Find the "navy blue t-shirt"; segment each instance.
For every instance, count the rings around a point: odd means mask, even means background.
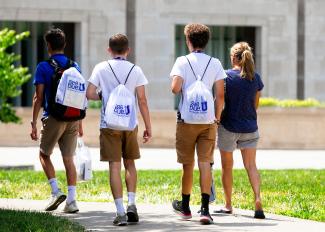
[[[257,131],[258,128],[257,123],[257,116],[255,108],[255,99],[257,91],[261,91],[264,86],[260,77],[256,72],[253,80],[249,80],[241,77],[240,74],[240,70],[226,70],[227,77],[225,80],[226,89],[225,90],[225,107],[223,113],[222,112],[221,124],[228,130],[235,133],[251,133]]]
[[[51,87],[52,77],[54,73],[54,69],[53,68],[47,61],[43,61],[38,64],[36,70],[34,77],[34,81],[33,83],[35,86],[40,84],[44,84],[44,90],[43,109],[44,109],[43,113],[43,117],[47,117],[49,114],[49,109],[48,103],[50,99],[51,93]],[[63,54],[56,54],[50,57],[54,59],[54,60],[58,62],[58,63],[61,67],[65,67],[66,66],[68,62],[68,58]],[[77,63],[74,62],[74,66],[80,73],[80,69]]]

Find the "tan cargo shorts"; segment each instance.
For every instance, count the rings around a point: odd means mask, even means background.
[[[100,128],[100,161],[107,161],[120,162],[121,158],[126,159],[134,160],[140,158],[140,152],[138,143],[137,138],[138,130],[138,126],[132,131],[123,131],[115,130],[107,128]]]
[[[198,161],[202,162],[206,162],[213,163],[213,157],[215,145],[216,137],[216,123],[210,124],[189,124],[182,122],[178,122],[176,129],[176,143],[177,159],[179,163],[185,164],[194,162],[195,147],[197,151]]]
[[[56,143],[58,143],[62,156],[73,156],[75,152],[78,134],[79,128],[79,121],[67,122],[59,121],[51,116],[47,117],[42,119],[42,126],[40,138],[40,151],[44,154],[48,156],[52,154]]]

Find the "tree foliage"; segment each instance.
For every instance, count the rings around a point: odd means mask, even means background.
[[[12,31],[6,28],[0,31],[0,121],[6,123],[13,122],[17,123],[21,121],[20,120],[12,106],[8,101],[11,98],[18,97],[21,93],[19,87],[29,80],[31,76],[28,72],[28,68],[20,66],[15,65],[15,61],[16,62],[20,60],[20,55],[8,52],[8,48],[12,46],[18,42],[29,36],[29,32],[25,32],[18,34],[13,30]]]

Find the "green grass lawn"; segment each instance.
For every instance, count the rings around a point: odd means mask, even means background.
[[[8,210],[0,209],[0,222],[1,232],[25,231],[42,232],[80,232],[85,231],[84,227],[67,219],[61,217],[57,217],[47,213],[34,212],[24,211]]]
[[[266,212],[325,222],[325,170],[261,170],[262,186],[262,196],[264,207]],[[142,203],[170,203],[173,199],[180,198],[180,185],[181,171],[139,171],[138,178],[137,202]],[[44,199],[49,198],[50,188],[43,172],[27,171],[0,171],[0,198]],[[104,171],[95,171],[93,181],[78,184],[78,201],[108,201],[113,202],[108,183],[108,173]],[[233,204],[235,208],[253,209],[253,195],[245,170],[234,170],[234,185]],[[193,191],[191,198],[191,204],[200,204],[200,191],[198,181],[198,171],[195,172]],[[215,171],[215,175],[217,195],[217,204],[222,204],[223,200],[223,194],[220,179],[220,171]],[[57,176],[60,183],[61,188],[66,192],[64,172],[58,172]],[[211,209],[215,208],[212,204]]]

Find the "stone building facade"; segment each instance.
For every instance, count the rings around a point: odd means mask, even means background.
[[[305,56],[304,63],[304,73],[305,93],[305,97],[314,97],[318,99],[325,100],[325,73],[323,69],[325,66],[325,1],[321,0],[305,0],[305,27],[304,40],[305,44],[304,51]]]
[[[209,25],[213,32],[213,37],[208,49],[210,54],[219,57],[225,68],[229,68],[228,52],[231,44],[239,40],[248,40],[253,44],[257,70],[261,73],[265,86],[263,95],[280,98],[298,98],[312,97],[325,101],[325,76],[321,69],[325,63],[325,1],[321,0],[172,0],[58,0],[54,1],[44,0],[0,0],[0,27],[14,25],[17,30],[27,28],[31,30],[30,42],[22,53],[28,53],[25,63],[33,73],[36,65],[44,56],[38,47],[41,42],[36,37],[43,33],[45,29],[52,25],[67,28],[71,41],[69,50],[75,60],[79,62],[84,76],[88,78],[95,64],[107,58],[106,48],[108,36],[118,32],[125,33],[129,36],[133,53],[129,58],[141,66],[149,80],[148,92],[151,109],[158,110],[173,110],[175,98],[170,92],[170,86],[169,73],[176,57],[186,53],[182,31],[184,25],[190,22],[199,22]],[[31,97],[33,87],[30,81],[24,88],[26,98]],[[30,101],[17,101],[17,105],[30,106]]]

